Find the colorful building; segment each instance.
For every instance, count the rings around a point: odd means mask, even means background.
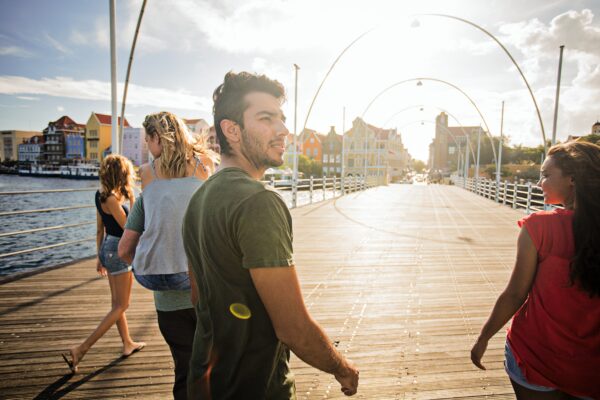
[[[369,124],[357,117],[353,122],[352,128],[344,134],[344,176],[366,176],[367,180],[375,180],[379,184],[384,184],[399,179],[404,173],[410,159],[410,155],[403,145],[401,136],[396,129],[383,129]]]
[[[18,145],[18,159],[19,163],[36,163],[41,160],[43,152],[44,141],[43,140],[43,135],[38,135],[25,139],[24,138],[23,143]]]
[[[335,127],[331,126],[329,133],[322,140],[321,146],[322,148],[322,162],[324,175],[329,176],[341,176],[342,170],[342,159],[343,137],[335,132]]]
[[[191,134],[195,136],[201,135],[206,133],[210,127],[210,124],[202,118],[197,119],[182,119],[188,128]]]
[[[60,163],[66,159],[83,159],[85,155],[82,143],[85,136],[85,126],[76,122],[71,118],[67,116],[63,116],[54,122],[49,122],[48,126],[43,131],[44,138],[43,161],[46,163],[52,163],[56,164]],[[67,144],[69,148],[67,153]]]
[[[0,162],[5,161],[13,160],[14,161],[18,161],[18,145],[24,142],[23,141],[35,136],[43,134],[42,132],[36,131],[6,130],[5,130],[0,132]]]
[[[86,130],[86,158],[92,162],[100,163],[106,154],[110,154],[109,151],[112,141],[111,131],[112,117],[109,115],[96,113],[92,112],[85,126]],[[124,128],[130,127],[130,126],[126,118],[124,121]],[[120,117],[118,120],[118,124],[120,124]]]
[[[439,171],[443,173],[447,173],[456,169],[458,164],[459,153],[464,153],[467,146],[467,140],[476,147],[477,136],[481,128],[478,126],[462,126],[452,127],[448,126],[448,116],[445,112],[441,112],[436,118],[435,136],[429,148],[429,160],[428,165],[431,170]],[[486,133],[482,130],[481,135],[482,141],[485,137]]]
[[[148,147],[145,138],[145,128],[134,128],[130,127],[124,129],[122,144],[122,154],[130,159],[134,165],[139,167],[141,165],[148,162]]]
[[[323,149],[322,151],[322,142],[326,136],[315,131],[307,128],[302,131],[300,135],[301,141],[301,149],[302,153],[309,158],[317,161],[322,164]]]

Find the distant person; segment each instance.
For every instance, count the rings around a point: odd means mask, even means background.
[[[146,287],[154,291],[154,297],[160,330],[171,351],[175,366],[174,399],[187,399],[186,382],[196,323],[196,316],[190,298],[191,294],[187,260],[183,246],[181,230],[183,216],[191,196],[214,171],[213,162],[216,155],[194,139],[182,121],[172,113],[162,112],[147,116],[143,124],[146,131],[146,140],[154,161],[141,167],[142,193],[134,205],[119,246],[119,256],[133,263],[136,279]]]
[[[600,146],[584,142],[569,142],[551,147],[541,169],[540,183],[546,204],[561,204],[565,208],[538,212],[520,219],[521,232],[518,239],[516,263],[507,287],[499,297],[471,352],[471,359],[478,368],[485,369],[481,361],[491,337],[513,317],[505,348],[505,368],[518,399],[565,399],[571,396],[600,399]]]
[[[335,376],[346,396],[356,394],[358,384],[358,370],[337,351],[322,329],[311,317],[304,303],[293,260],[291,216],[282,197],[258,181],[267,168],[281,166],[288,132],[280,106],[285,98],[283,85],[262,75],[229,72],[213,95],[215,125],[222,152],[219,170],[192,196],[185,216],[183,228],[184,244],[200,299],[196,304],[198,323],[190,367],[189,398],[226,399],[295,399],[295,383],[289,368],[289,349],[310,365]]]
[[[96,240],[98,252],[98,256],[96,260],[96,268],[99,275],[108,277],[111,293],[111,309],[91,335],[81,344],[70,349],[68,354],[61,355],[73,373],[77,372],[79,363],[92,346],[116,323],[123,345],[122,357],[127,357],[144,347],[146,343],[133,341],[130,336],[125,312],[129,305],[133,280],[130,266],[116,254],[119,241],[122,235],[129,208],[134,201],[133,182],[133,166],[127,158],[119,155],[108,155],[101,163],[99,174],[101,188],[95,195],[97,230]]]
[[[214,125],[209,128],[207,135],[207,142],[208,148],[218,154],[220,154],[221,150],[219,142]]]

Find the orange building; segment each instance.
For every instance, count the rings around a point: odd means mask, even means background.
[[[317,161],[322,163],[323,159],[323,149],[322,145],[327,135],[320,134],[313,130],[309,129],[304,129],[300,136],[302,139],[302,153],[309,158]]]

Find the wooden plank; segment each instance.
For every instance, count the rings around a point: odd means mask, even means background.
[[[504,332],[499,333],[491,342],[484,361],[488,371],[478,371],[469,362],[469,350],[495,299],[505,285],[514,261],[519,212],[451,186],[391,185],[292,210],[294,222],[295,258],[307,307],[332,339],[340,342],[338,348],[358,365],[362,374],[357,399],[498,399],[515,398],[503,368]],[[149,343],[143,351],[127,359],[120,359],[121,343],[115,327],[90,350],[80,365],[80,373],[71,378],[60,356],[61,352],[86,337],[110,308],[110,296],[107,281],[96,276],[93,259],[0,285],[0,398],[167,398],[171,395],[173,376],[171,355],[159,332],[151,293],[134,283],[132,303],[127,315],[132,337]],[[299,399],[344,398],[335,379],[308,366],[294,356],[292,362]]]

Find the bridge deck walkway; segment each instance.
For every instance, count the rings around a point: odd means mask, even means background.
[[[355,362],[361,371],[358,399],[515,398],[503,368],[504,330],[494,337],[484,360],[488,371],[479,371],[469,362],[469,350],[496,298],[505,285],[512,267],[518,230],[516,222],[523,214],[456,187],[432,185],[389,185],[293,210],[296,262],[307,306],[332,339],[339,342],[338,348]],[[93,260],[84,261],[0,285],[0,398],[114,398],[118,397],[169,398],[172,386],[172,359],[158,329],[151,293],[134,283],[132,303],[127,315],[132,336],[148,343],[147,348],[130,358],[121,359],[119,334],[114,328],[94,346],[80,365],[80,372],[74,376],[69,375],[60,353],[89,334],[109,309],[109,289],[106,282],[96,276]],[[295,372],[298,398],[344,398],[333,377],[315,370],[293,356],[292,365]]]

